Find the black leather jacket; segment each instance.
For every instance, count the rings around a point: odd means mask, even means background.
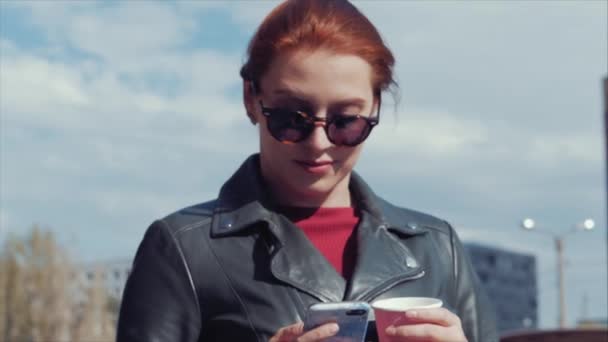
[[[459,240],[451,226],[443,220],[421,213],[396,207],[380,198],[353,171],[350,188],[360,212],[356,265],[351,279],[347,283],[313,246],[303,233],[286,218],[272,210],[259,170],[259,159],[256,155],[249,158],[223,186],[217,200],[186,208],[152,224],[146,233],[138,249],[130,276],[125,287],[118,325],[117,341],[193,342],[198,341],[266,341],[281,327],[303,320],[307,308],[311,303],[350,300],[368,301],[395,296],[430,296],[442,299],[445,306],[461,318],[468,341],[497,341],[493,311],[482,292]]]

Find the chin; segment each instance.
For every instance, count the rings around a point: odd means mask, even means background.
[[[325,177],[306,184],[294,184],[297,188],[299,193],[308,198],[324,198],[334,189],[338,182],[338,178],[337,180],[336,177]]]

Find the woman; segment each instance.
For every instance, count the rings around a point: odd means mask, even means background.
[[[344,0],[288,0],[273,10],[261,25],[250,43],[247,61],[242,69],[244,104],[250,121],[259,126],[260,152],[250,157],[223,186],[216,200],[186,208],[152,224],[139,247],[124,294],[118,328],[118,341],[320,341],[334,334],[339,327],[328,323],[306,333],[300,322],[312,303],[350,300],[372,301],[395,296],[428,296],[442,299],[446,308],[419,310],[411,325],[387,328],[387,332],[397,341],[496,341],[491,312],[454,231],[445,221],[428,215],[394,206],[377,196],[353,170],[365,140],[380,120],[381,95],[393,84],[393,56],[374,27],[352,4]]]

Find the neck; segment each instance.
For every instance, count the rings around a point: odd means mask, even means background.
[[[351,196],[349,188],[350,174],[341,180],[334,188],[325,193],[321,193],[306,191],[290,191],[279,184],[269,184],[273,195],[278,204],[283,206],[302,207],[317,208],[322,207],[326,207],[330,208],[335,207],[351,207],[352,205]]]

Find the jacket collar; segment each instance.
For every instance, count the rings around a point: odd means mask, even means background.
[[[256,154],[249,157],[222,187],[220,191],[215,209],[211,228],[212,236],[219,237],[238,234],[255,223],[262,221],[269,222],[272,218],[272,211],[269,209],[271,201],[267,193],[265,185],[261,175],[259,163],[259,155]]]
[[[274,205],[260,171],[259,154],[254,154],[248,158],[226,183],[221,188],[214,214],[212,225],[212,236],[217,237],[235,235],[240,233],[255,223],[276,221],[276,213],[271,209]],[[418,235],[426,232],[425,222],[420,222],[420,216],[410,215],[404,219],[404,213],[392,205],[376,195],[357,173],[353,171],[349,186],[354,197],[359,206],[360,211],[372,216],[374,222],[379,222],[378,226],[394,231],[402,235]]]
[[[360,177],[353,171],[350,184],[351,192],[358,204],[361,217],[358,230],[357,260],[353,276],[349,283],[334,269],[306,237],[304,233],[286,218],[272,210],[273,204],[268,194],[259,170],[259,156],[253,155],[245,161],[241,167],[225,184],[221,189],[211,224],[211,237],[218,238],[247,234],[247,232],[259,234],[267,239],[270,232],[272,240],[267,240],[268,251],[271,256],[269,268],[274,277],[322,301],[331,302],[356,299],[371,300],[378,291],[397,280],[404,279],[420,273],[422,268],[408,247],[400,242],[394,233],[405,238],[425,233],[424,225],[414,219],[420,215],[398,209],[376,196]]]

